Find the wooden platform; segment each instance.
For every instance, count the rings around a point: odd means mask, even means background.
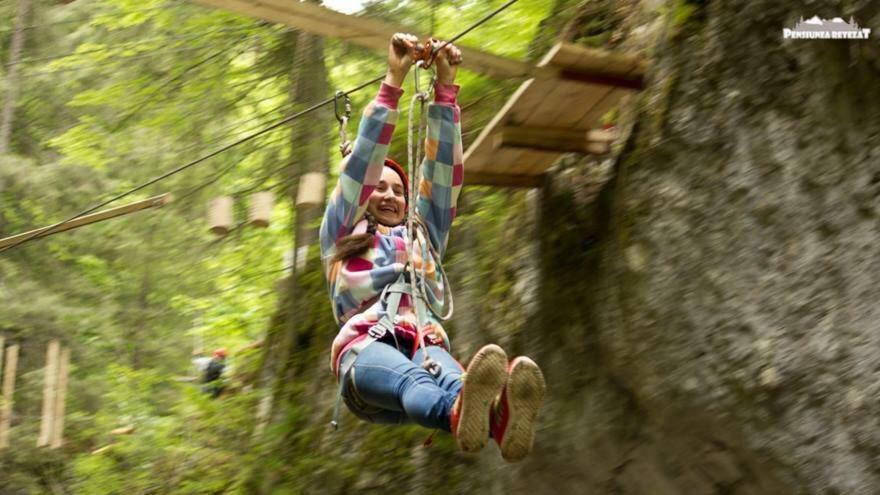
[[[282,24],[304,32],[339,39],[343,41],[382,52],[386,52],[390,38],[396,32],[407,32],[417,35],[419,39],[426,39],[428,35],[410,27],[392,24],[376,19],[344,14],[322,6],[297,0],[192,0],[196,3]],[[527,63],[464,46],[460,46],[468,69],[488,76],[504,78],[526,77],[532,68]]]
[[[539,187],[544,173],[562,153],[574,151],[596,153],[608,150],[609,133],[593,133],[603,115],[626,96],[642,88],[646,63],[638,57],[561,43],[553,47],[537,66],[463,46],[464,69],[499,78],[528,78],[518,89],[465,153],[466,184],[517,187]],[[381,51],[387,50],[388,39],[395,32],[410,32],[424,38],[418,31],[374,19],[348,15],[315,4],[294,0],[192,0],[196,3],[284,24],[295,29]],[[463,126],[469,125],[465,114]]]
[[[545,171],[565,152],[601,153],[608,150],[609,143],[616,137],[613,131],[597,131],[601,117],[624,97],[642,88],[646,63],[638,57],[581,47],[576,45],[559,43],[538,64],[532,78],[522,84],[466,151],[464,159],[467,184],[518,187],[538,187]]]

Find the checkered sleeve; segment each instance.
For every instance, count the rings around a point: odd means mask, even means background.
[[[376,99],[371,102],[363,112],[352,153],[344,159],[341,172],[335,188],[327,204],[320,230],[320,237],[322,257],[326,258],[333,255],[337,241],[351,232],[366,210],[368,199],[380,180],[386,155],[398,116],[397,103],[403,92],[401,89],[383,84]]]
[[[427,224],[431,240],[441,257],[445,252],[449,231],[456,214],[456,204],[463,182],[463,168],[460,117],[460,109],[455,101],[459,86],[438,84],[435,87],[435,102],[428,106],[428,133],[425,144],[425,156],[422,166],[422,179],[419,186],[419,198],[416,208]]]

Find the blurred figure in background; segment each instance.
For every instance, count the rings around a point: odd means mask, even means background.
[[[223,373],[226,366],[225,362],[227,355],[225,348],[218,348],[213,352],[213,356],[206,362],[202,360],[204,367],[198,370],[202,373],[201,382],[203,386],[202,390],[213,398],[219,397],[223,390]]]
[[[212,359],[211,357],[206,354],[204,350],[200,349],[195,349],[192,353],[193,358],[191,362],[195,368],[196,372],[200,375],[204,373]]]

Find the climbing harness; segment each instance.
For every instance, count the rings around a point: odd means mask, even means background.
[[[339,150],[343,158],[344,158],[352,152],[352,143],[347,139],[346,128],[351,116],[351,101],[348,95],[344,92],[340,90],[334,94],[334,110],[335,116],[339,124],[339,133],[340,141]],[[343,111],[340,115],[340,99],[343,100]]]
[[[431,240],[428,228],[423,219],[417,212],[417,208],[410,206],[406,212],[406,249],[409,254],[407,264],[403,272],[393,284],[387,285],[378,298],[384,303],[385,311],[379,321],[369,329],[366,336],[349,348],[343,356],[339,366],[339,388],[331,422],[333,429],[338,429],[340,405],[348,373],[352,371],[351,379],[354,380],[352,368],[358,356],[366,347],[390,334],[399,350],[394,326],[400,321],[398,313],[402,297],[406,294],[415,309],[417,323],[416,350],[423,349],[422,367],[436,378],[442,371],[441,364],[430,358],[424,343],[426,336],[422,333],[428,322],[428,310],[440,320],[448,320],[453,314],[452,291],[438,252]],[[422,57],[416,62],[414,74],[415,93],[410,104],[408,120],[408,135],[407,139],[409,186],[408,196],[412,204],[418,204],[418,186],[421,182],[421,163],[424,156],[423,138],[427,122],[424,109],[436,80],[436,74],[430,70],[426,61],[433,57],[432,47],[437,47],[433,39],[425,43],[426,56],[422,50]],[[440,307],[428,297],[426,286],[426,264],[429,259],[434,261],[443,290],[443,305]],[[432,74],[427,91],[422,91],[420,83],[420,71],[427,70]],[[419,271],[413,262],[416,253],[422,261]],[[414,125],[414,114],[418,111],[418,122]],[[343,121],[337,113],[337,118],[342,126]]]

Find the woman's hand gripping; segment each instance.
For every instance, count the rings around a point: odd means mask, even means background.
[[[402,86],[404,80],[416,58],[416,52],[418,45],[418,39],[414,35],[403,33],[397,33],[392,36],[389,44],[388,53],[388,68],[384,82],[389,85],[398,88]]]

